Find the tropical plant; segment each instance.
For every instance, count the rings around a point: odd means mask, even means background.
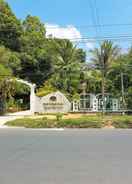
[[[107,40],[105,41],[101,44],[100,45],[99,47],[94,49],[90,51],[92,54],[93,55],[92,60],[94,63],[96,68],[101,72],[102,78],[102,89],[103,105],[104,103],[104,96],[106,91],[105,87],[106,83],[106,77],[109,70],[113,61],[116,59],[119,54],[119,50],[118,46],[113,44],[113,42]]]
[[[72,94],[77,90],[79,86],[79,82],[81,70],[81,66],[84,61],[84,56],[83,53],[80,57],[79,56],[80,52],[81,54],[80,49],[78,52],[78,49],[68,40],[63,40],[55,39],[53,45],[52,44],[53,48],[54,62],[54,74],[52,78],[53,80],[53,82],[56,87],[57,88],[65,91],[71,94]],[[83,57],[81,57],[82,55],[83,55]]]

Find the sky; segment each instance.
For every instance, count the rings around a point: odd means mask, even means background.
[[[81,43],[80,46],[86,49],[92,49],[95,45],[95,41],[94,37],[98,37],[128,35],[132,35],[132,25],[122,26],[117,26],[95,27],[90,25],[99,25],[128,24],[132,24],[132,0],[75,0],[7,0],[13,10],[18,18],[23,19],[29,14],[40,17],[41,21],[46,24],[47,32],[48,37],[51,33],[55,37],[74,39],[78,39],[86,37],[94,39],[86,43]],[[120,45],[125,49],[130,45],[130,41],[120,41]]]

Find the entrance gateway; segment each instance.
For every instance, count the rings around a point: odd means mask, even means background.
[[[59,113],[78,112],[101,112],[103,107],[106,110],[104,111],[113,112],[119,112],[121,108],[120,107],[120,103],[119,99],[115,98],[114,98],[109,94],[105,94],[105,100],[104,98],[105,103],[103,106],[103,102],[101,93],[97,95],[93,94],[88,94],[84,93],[80,95],[80,98],[81,99],[72,101],[68,100],[64,94],[59,91],[52,93],[42,97],[38,97],[35,93],[35,91],[36,85],[23,80],[17,79],[15,80],[19,82],[28,85],[30,88],[30,112],[31,114],[38,113]]]

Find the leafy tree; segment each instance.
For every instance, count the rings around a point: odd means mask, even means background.
[[[20,63],[19,54],[15,52],[12,52],[8,49],[3,46],[0,46],[0,64],[1,64],[7,68],[9,68],[15,76],[16,74],[17,76],[17,73],[20,69]]]
[[[25,20],[24,20],[22,24],[23,32],[22,36],[21,37],[21,52],[25,52],[29,54],[32,54],[36,48],[43,48],[44,46],[45,41],[45,37],[46,31],[43,23],[41,23],[38,17],[34,16],[32,16],[28,15]]]
[[[3,46],[3,48],[1,45],[0,50],[0,111],[1,113],[5,111],[6,105],[5,107],[6,101],[7,98],[11,97],[12,93],[13,95],[14,89],[13,84],[11,80],[9,79],[12,79],[13,75],[11,74],[13,74],[13,70],[15,66],[17,67],[15,62],[13,62],[17,60],[14,59],[14,61],[11,59],[14,57],[14,53],[7,49]]]
[[[12,87],[10,82],[9,81],[8,79],[7,81],[7,76],[11,75],[11,71],[3,66],[3,65],[0,64],[0,114],[3,114],[5,112],[6,108],[6,98],[11,95],[11,89]]]
[[[52,72],[52,58],[48,51],[47,41],[45,37],[45,32],[46,34],[45,28],[43,23],[41,23],[38,17],[33,17],[29,15],[27,17],[23,23],[23,34],[21,38],[21,54],[20,52],[21,66],[20,77],[37,84],[39,86],[41,86],[45,80],[46,81],[48,79]]]
[[[26,53],[22,53],[20,54],[21,64],[21,69],[19,74],[20,78],[26,79],[27,80],[38,85],[39,86],[41,86],[44,82],[45,81],[51,76],[52,70],[52,60],[50,55],[43,49],[36,49],[36,53],[34,53],[34,56]]]
[[[76,48],[76,53],[77,61],[78,59],[81,63],[85,63],[86,61],[86,52],[82,49],[78,48],[80,49]]]
[[[84,78],[83,80],[86,84],[86,92],[89,93],[93,93],[95,94],[100,93],[101,89],[101,82],[102,80],[100,71],[93,69],[95,70],[91,69],[90,70],[85,72],[84,74]]]
[[[37,96],[41,97],[49,94],[53,92],[56,92],[58,90],[54,87],[53,86],[50,82],[51,81],[46,81],[43,86],[40,87],[37,92]]]
[[[5,46],[6,47],[10,48],[12,50],[18,51],[20,48],[20,39],[21,33],[22,29],[21,31],[21,26],[20,22],[13,13],[11,9],[8,4],[4,0],[0,0],[0,44]]]
[[[130,108],[132,107],[131,104],[130,106],[131,102],[129,97],[131,96],[129,92],[131,91],[132,81],[132,77],[131,70],[132,68],[131,63],[132,57],[131,52],[131,48],[130,51],[127,53],[123,54],[119,57],[117,59],[113,64],[112,71],[109,77],[113,83],[115,87],[113,88],[113,92],[115,92],[122,96],[122,102],[123,108]],[[113,77],[114,76],[116,77]]]

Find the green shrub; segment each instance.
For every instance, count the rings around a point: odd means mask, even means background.
[[[56,116],[56,120],[58,121],[62,120],[63,116],[63,114],[61,113],[57,113]]]
[[[49,119],[47,117],[43,117],[42,120],[47,121]]]

